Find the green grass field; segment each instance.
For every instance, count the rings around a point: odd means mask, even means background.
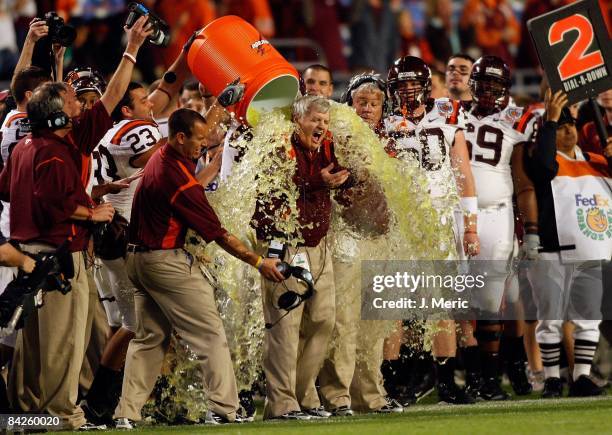
[[[377,435],[396,434],[451,434],[455,435],[494,434],[556,435],[561,434],[612,434],[612,395],[599,398],[546,400],[537,399],[517,400],[493,403],[482,403],[466,406],[454,406],[430,404],[410,407],[401,414],[387,415],[368,414],[347,418],[333,418],[323,421],[289,422],[267,422],[259,421],[249,424],[217,426],[141,426],[135,431],[150,434],[168,434],[172,432],[187,434],[205,433],[216,434],[280,434],[284,435],[297,434],[309,435],[314,434],[373,434]],[[104,433],[117,433],[127,434],[120,431],[109,431]]]

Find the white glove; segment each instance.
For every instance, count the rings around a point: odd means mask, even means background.
[[[534,260],[538,259],[539,255],[538,249],[540,248],[540,239],[538,234],[525,234],[523,238],[523,242],[520,248],[520,258],[528,260]]]

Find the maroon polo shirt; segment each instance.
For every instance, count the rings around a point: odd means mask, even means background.
[[[76,221],[69,218],[76,210],[77,205],[90,206],[92,202],[85,190],[89,177],[89,154],[112,125],[112,121],[102,102],[98,102],[89,110],[83,111],[79,117],[72,119],[72,130],[63,139],[48,130],[37,136],[28,136],[17,144],[7,165],[0,176],[0,199],[11,203],[10,220],[11,239],[22,243],[37,242],[58,246],[68,238],[73,237],[69,249],[73,252],[84,250],[87,246],[91,225],[84,221]]]
[[[331,163],[334,163],[333,173],[343,169],[339,164],[335,155],[332,134],[328,132],[321,145],[316,151],[310,151],[303,147],[295,133],[292,137],[292,148],[289,154],[290,158],[295,159],[297,167],[293,180],[299,190],[299,197],[297,203],[299,215],[298,220],[302,226],[301,235],[304,240],[303,246],[316,247],[326,235],[329,229],[331,213],[331,205],[330,190],[323,180],[320,172]],[[269,240],[278,235],[282,236],[275,227],[272,218],[273,212],[280,204],[272,202],[262,204],[258,203],[254,217],[254,226],[259,240]],[[351,177],[341,186],[344,188],[349,187],[351,183]]]
[[[11,239],[22,243],[35,242],[45,243],[56,247],[63,243],[70,235],[73,239],[69,249],[73,252],[85,249],[87,245],[88,229],[84,222],[74,221],[70,217],[75,211],[78,205],[88,206],[91,201],[85,190],[75,159],[74,146],[67,138],[61,138],[49,132],[36,137],[28,136],[18,143],[0,177],[0,199],[10,202],[10,223]]]
[[[216,214],[206,199],[204,189],[195,178],[196,165],[193,161],[183,156],[169,144],[165,144],[161,149],[152,156],[145,167],[144,173],[135,193],[130,222],[130,242],[153,250],[182,248],[185,242],[185,236],[188,228],[192,228],[207,242],[215,241],[228,232],[223,228]]]

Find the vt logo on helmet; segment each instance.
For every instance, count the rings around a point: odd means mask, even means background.
[[[427,65],[419,58],[412,56],[406,56],[396,60],[388,72],[387,85],[390,100],[393,112],[406,116],[412,116],[413,112],[421,106],[426,103],[430,96],[431,90],[431,71]]]
[[[502,111],[508,105],[511,85],[510,72],[509,68],[501,58],[494,56],[483,56],[476,61],[473,65],[469,81],[469,85],[477,112],[486,115]]]

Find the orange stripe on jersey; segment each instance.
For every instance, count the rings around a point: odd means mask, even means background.
[[[126,133],[135,128],[146,125],[156,127],[156,124],[152,122],[143,120],[134,120],[127,123],[118,130],[115,134],[111,140],[111,143],[116,145],[120,144],[121,139]]]
[[[449,124],[456,124],[458,119],[460,104],[461,103],[457,100],[452,100],[453,110],[450,118],[448,118],[446,123]]]
[[[532,112],[533,109],[530,108],[525,112],[519,120],[519,121],[514,124],[513,128],[517,130],[522,133],[524,133],[526,129],[528,123],[532,118],[533,120],[534,115]]]
[[[19,119],[22,119],[27,117],[27,114],[25,113],[20,113],[16,114],[7,119],[8,120],[4,123],[7,127],[9,126],[15,121]]]
[[[64,162],[63,160],[58,157],[53,157],[40,163],[36,166],[35,171],[37,170],[42,166],[53,161],[57,161],[63,164]]]
[[[570,160],[561,156],[557,155],[556,159],[559,165],[559,169],[557,176],[579,177],[586,176],[611,177],[607,168],[607,162],[603,156],[591,153],[584,153],[589,155],[591,161],[580,161]]]
[[[169,224],[167,231],[162,240],[161,249],[170,249],[175,247],[176,241],[180,233],[182,226],[180,222],[175,217],[170,217]]]

